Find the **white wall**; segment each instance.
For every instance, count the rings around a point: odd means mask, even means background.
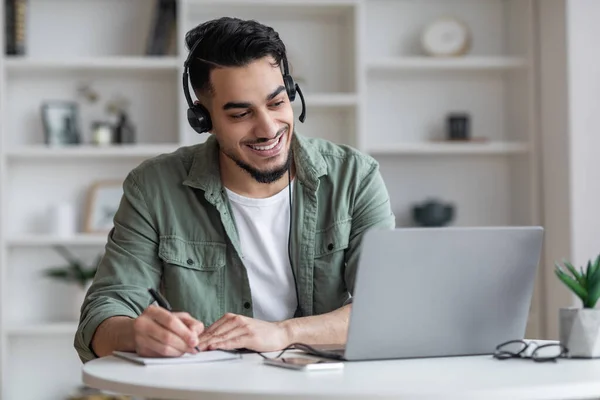
[[[570,135],[571,139],[570,154],[571,177],[572,247],[573,260],[578,264],[583,264],[600,253],[600,47],[597,42],[600,35],[600,0],[569,0],[567,6],[569,97]]]
[[[554,262],[566,259],[579,266],[600,253],[600,170],[599,166],[600,144],[600,49],[595,41],[600,35],[600,0],[544,0],[538,2],[539,28],[540,107],[542,148],[543,192],[544,225],[546,229],[545,249],[543,262],[544,336],[552,339],[558,338],[558,308],[581,304],[566,289],[553,273]]]

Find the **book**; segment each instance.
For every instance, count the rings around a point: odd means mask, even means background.
[[[146,55],[156,56],[165,55],[169,52],[170,44],[173,40],[176,34],[176,18],[177,4],[175,0],[155,0],[155,7],[153,20],[147,40],[146,49]]]
[[[27,18],[28,0],[5,0],[5,33],[6,37],[5,42],[5,53],[8,55],[24,55],[26,50]]]
[[[198,363],[220,361],[237,359],[241,359],[241,354],[234,352],[218,350],[211,350],[197,353],[198,354],[191,354],[187,353],[178,357],[143,357],[133,352],[114,351],[113,355],[141,365],[160,365],[179,364]]]

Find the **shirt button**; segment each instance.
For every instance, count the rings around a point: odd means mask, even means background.
[[[193,265],[194,263],[194,262],[191,258],[187,260],[187,264],[189,265]]]
[[[330,243],[327,248],[328,248],[329,251],[333,250],[334,246],[333,243]]]
[[[244,304],[244,308],[247,309],[249,309],[251,305],[249,302],[245,302]]]

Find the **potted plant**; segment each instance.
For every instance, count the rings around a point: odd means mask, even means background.
[[[74,256],[65,248],[61,246],[55,246],[54,249],[67,261],[66,265],[51,267],[43,271],[44,275],[50,278],[74,285],[77,290],[77,296],[74,302],[75,315],[79,318],[80,309],[86,294],[94,279],[98,264],[102,258],[102,254],[96,258],[92,265],[88,266]]]
[[[582,302],[582,307],[561,308],[559,312],[559,333],[560,341],[568,350],[568,356],[573,357],[591,358],[600,357],[600,309],[594,308],[600,297],[600,254],[594,261],[589,260],[585,269],[581,267],[579,271],[569,262],[563,261],[566,272],[557,262],[555,272],[558,277]]]

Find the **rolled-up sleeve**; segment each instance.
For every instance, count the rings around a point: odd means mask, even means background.
[[[161,278],[161,262],[157,255],[159,237],[155,221],[142,189],[138,183],[135,170],[128,174],[123,184],[123,195],[114,219],[114,226],[108,235],[105,252],[98,266],[97,273],[82,305],[80,318],[74,341],[75,348],[82,362],[86,362],[96,357],[91,347],[92,339],[98,326],[109,317],[124,316],[136,318],[151,302],[147,289],[150,287],[157,288]]]

